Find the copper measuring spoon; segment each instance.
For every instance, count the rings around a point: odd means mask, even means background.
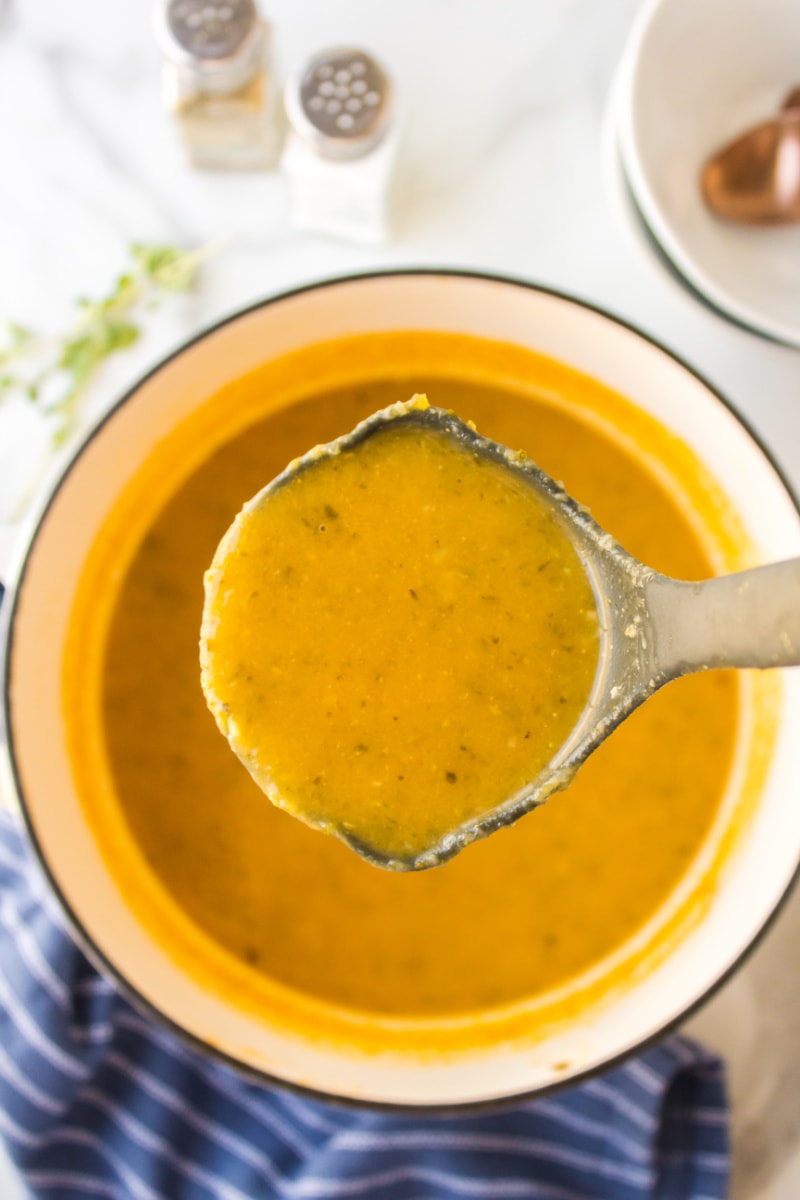
[[[789,92],[777,117],[749,130],[715,153],[703,169],[701,181],[704,198],[710,209],[717,215],[729,221],[753,225],[779,225],[800,221],[800,87]]]

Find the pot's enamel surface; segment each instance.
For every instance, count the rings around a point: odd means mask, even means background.
[[[252,1070],[335,1096],[397,1104],[428,1105],[478,1102],[552,1086],[609,1062],[667,1028],[730,971],[773,913],[794,877],[800,845],[796,744],[800,723],[800,675],[788,673],[781,688],[779,730],[759,805],[701,920],[652,971],[579,1020],[521,1049],[517,1043],[445,1060],[376,1053],[368,1055],[279,1032],[226,1005],[180,970],[128,910],[82,816],[68,761],[61,705],[60,671],[71,605],[82,564],[112,504],[160,439],[233,377],[308,343],[369,331],[417,329],[447,330],[515,343],[563,360],[633,399],[687,443],[707,466],[737,509],[762,562],[800,554],[800,522],[793,500],[767,458],[734,415],[698,377],[662,349],[618,321],[565,297],[506,281],[466,275],[419,272],[339,280],[267,302],[230,320],[186,347],[143,381],[93,434],[49,499],[23,562],[19,586],[3,614],[7,632],[5,691],[10,767],[38,852],[64,904],[93,952],[137,997],[178,1028]]]

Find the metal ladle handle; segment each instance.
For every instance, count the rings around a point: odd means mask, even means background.
[[[645,585],[646,602],[651,617],[652,665],[656,678],[663,680],[706,668],[728,667],[761,668],[800,665],[800,559],[793,559],[697,583],[676,581],[660,575],[653,575]]]

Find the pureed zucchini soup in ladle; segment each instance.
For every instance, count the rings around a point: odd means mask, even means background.
[[[85,810],[127,901],[163,945],[218,993],[257,1012],[277,987],[340,1011],[425,1023],[469,1019],[470,1038],[494,1037],[484,1016],[562,994],[622,948],[667,904],[703,845],[725,792],[737,737],[739,694],[734,674],[718,671],[677,680],[637,711],[593,754],[560,798],[428,872],[383,872],[270,803],[216,730],[200,685],[197,652],[205,572],[235,513],[309,444],[330,442],[373,413],[423,390],[500,443],[522,449],[576,498],[637,558],[676,578],[699,579],[743,565],[720,516],[718,496],[689,452],[648,416],[584,375],[519,348],[456,335],[416,332],[367,335],[318,348],[324,387],[309,349],[234,382],[209,404],[216,423],[187,423],[185,460],[194,464],[116,570],[118,585],[101,664],[99,718],[112,795],[101,796],[80,753],[74,758]],[[373,679],[333,639],[334,617],[320,598],[287,591],[280,618],[289,639],[292,621],[318,623],[319,688],[296,689],[277,652],[269,688],[253,689],[253,712],[266,703],[287,737],[286,779],[296,770],[322,790],[337,775],[349,783],[353,814],[360,792],[404,794],[399,761],[405,755],[417,772],[410,801],[426,812],[423,784],[444,807],[466,805],[502,769],[510,773],[496,784],[507,795],[529,770],[537,702],[546,702],[568,728],[591,688],[597,659],[596,611],[586,577],[559,544],[526,558],[522,526],[506,546],[495,540],[489,504],[484,529],[474,521],[468,533],[490,549],[496,587],[468,594],[469,552],[437,560],[434,530],[398,545],[394,586],[408,616],[402,627],[379,627],[374,597],[360,596],[358,538],[321,487],[308,513],[307,540],[320,548],[319,571],[338,571],[333,596],[352,605],[353,643],[374,649]],[[548,613],[570,612],[564,627],[552,616],[560,652],[584,662],[575,674],[542,670],[539,701],[524,662],[538,653],[532,631],[502,608],[521,564],[548,581],[541,600]],[[341,723],[343,696],[354,713],[377,708],[386,737],[379,749]],[[425,677],[426,646],[438,639],[460,651],[456,681]],[[390,536],[404,498],[388,492],[381,502],[382,536]],[[272,566],[291,582],[299,548],[288,539]],[[247,662],[230,663],[230,672],[249,685]],[[426,729],[430,712],[438,723],[435,754]],[[143,498],[153,482],[144,467],[136,484]],[[348,382],[348,364],[362,362],[365,372]],[[118,553],[111,521],[105,555]],[[708,520],[697,519],[690,506],[708,506]]]
[[[564,521],[558,519],[536,477],[465,424],[419,397],[374,414],[349,435],[298,459],[246,506],[226,535],[207,574],[201,652],[203,688],[221,730],[254,778],[274,802],[317,828],[334,833],[376,865],[403,869],[440,864],[457,831],[496,814],[544,770],[567,740],[588,702],[599,661],[598,613],[591,585]]]
[[[335,834],[374,865],[403,871],[440,866],[465,846],[517,820],[569,782],[591,752],[640,704],[677,677],[708,668],[800,666],[800,557],[702,582],[673,580],[631,556],[526,455],[485,438],[474,427],[419,395],[374,413],[351,432],[296,459],[244,506],[220,544],[208,573],[201,639],[202,684],[219,727],[255,780],[276,804],[321,830]]]

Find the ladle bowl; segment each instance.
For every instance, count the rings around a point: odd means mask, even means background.
[[[201,638],[204,687],[209,703],[234,749],[262,787],[269,753],[268,728],[257,748],[241,743],[235,701],[222,703],[210,648],[231,609],[229,589],[222,586],[227,566],[237,553],[241,523],[257,523],[285,488],[307,483],[309,477],[344,456],[357,457],[377,437],[392,429],[413,427],[451,443],[468,455],[491,460],[531,488],[550,523],[569,538],[592,585],[601,633],[599,662],[592,691],[576,725],[550,761],[521,790],[454,827],[412,854],[401,855],[349,828],[335,813],[322,820],[314,815],[312,788],[294,811],[310,824],[341,839],[370,864],[403,872],[439,867],[471,843],[513,823],[568,785],[586,759],[626,717],[664,685],[686,674],[716,668],[764,668],[800,665],[800,558],[701,582],[684,582],[667,577],[634,558],[563,487],[523,454],[488,439],[454,413],[430,405],[423,395],[372,414],[350,432],[295,459],[248,503],[219,547],[206,581],[207,598]],[[303,622],[299,641],[313,654],[318,633]],[[267,775],[270,799],[283,805],[280,780]],[[423,492],[404,501],[414,512],[423,510],[427,497]],[[343,504],[335,481],[327,485],[336,510]],[[259,595],[253,607],[263,604],[267,624],[272,598]],[[402,825],[405,811],[399,801],[395,820]],[[324,730],[307,729],[307,738],[323,737]],[[272,582],[271,594],[283,586],[280,577]],[[462,532],[456,523],[450,531],[455,539]],[[398,613],[393,627],[402,628],[402,616]],[[529,688],[535,701],[535,678]]]

